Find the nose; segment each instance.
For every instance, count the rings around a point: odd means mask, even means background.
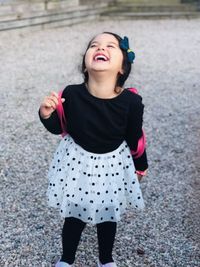
[[[103,46],[99,46],[97,50],[100,51],[101,50],[105,50]]]

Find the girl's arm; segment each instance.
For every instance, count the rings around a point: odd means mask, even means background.
[[[61,134],[62,132],[62,131],[59,118],[57,114],[56,110],[58,103],[58,94],[54,92],[52,92],[50,96],[45,97],[42,103],[41,104],[39,111],[39,116],[41,121],[47,130],[54,134]],[[61,98],[62,102],[64,102],[64,98]]]
[[[127,128],[126,135],[126,140],[128,145],[131,151],[132,150],[137,151],[138,143],[139,139],[141,138],[143,134],[142,130],[143,118],[144,105],[142,104],[142,100],[141,96],[137,95],[132,95],[131,99],[131,103],[129,107],[128,118]],[[146,152],[146,148],[143,153],[140,157],[136,158],[133,155],[133,159],[136,171],[146,171],[148,168],[148,164]]]

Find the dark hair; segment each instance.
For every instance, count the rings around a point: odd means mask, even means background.
[[[123,74],[120,73],[118,76],[116,84],[116,88],[117,86],[121,87],[123,86],[129,75],[131,70],[131,64],[128,60],[127,52],[123,50],[120,48],[123,54],[123,60],[122,64]],[[85,58],[86,53],[95,37],[91,39],[88,45],[84,55],[83,57],[82,64],[82,68],[81,70],[84,77],[84,82],[87,83],[89,78],[88,72],[86,71]],[[101,34],[109,34],[114,36],[114,37],[118,40],[119,44],[122,39],[120,36],[114,33],[110,32],[104,32]],[[115,92],[118,93],[120,93],[120,91],[115,88]]]

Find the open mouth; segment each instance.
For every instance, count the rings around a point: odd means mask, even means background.
[[[97,54],[96,56],[95,54],[94,61],[100,62],[104,62],[109,61],[109,58],[102,54]]]

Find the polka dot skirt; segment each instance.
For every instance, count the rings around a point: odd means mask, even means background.
[[[67,134],[61,141],[55,153],[49,169],[48,176],[49,181],[47,193],[48,203],[50,207],[58,208],[62,217],[73,217],[78,218],[87,223],[95,224],[107,221],[119,221],[127,206],[131,206],[136,210],[141,210],[145,207],[140,186],[136,175],[134,166],[130,151],[125,141],[115,150],[111,152],[102,154],[90,153],[74,142],[71,136]]]

